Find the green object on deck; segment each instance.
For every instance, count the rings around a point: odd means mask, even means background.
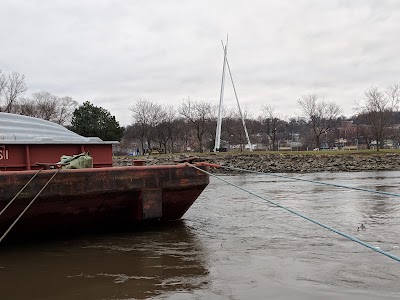
[[[64,169],[76,169],[93,168],[93,159],[90,155],[90,154],[85,152],[80,154],[71,156],[63,155],[60,159],[60,163],[65,164],[67,164],[61,167]]]

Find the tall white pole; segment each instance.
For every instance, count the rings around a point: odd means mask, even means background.
[[[228,60],[226,57],[226,64],[227,64],[230,77],[234,92],[238,107],[239,112],[241,117],[242,123],[244,129],[248,144],[250,153],[252,150],[252,146],[249,137],[243,114],[240,106],[236,90],[231,72]]]
[[[219,150],[220,146],[221,133],[222,121],[223,100],[224,91],[225,69],[227,57],[228,37],[227,35],[227,40],[226,45],[224,48],[224,56],[223,67],[221,84],[219,108],[217,121],[216,136],[215,141],[214,152],[216,152]]]

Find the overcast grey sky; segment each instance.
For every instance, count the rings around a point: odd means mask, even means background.
[[[354,113],[355,100],[362,98],[364,91],[373,86],[381,88],[400,83],[400,1],[370,0],[348,0],[212,1],[150,1],[94,1],[0,0],[0,69],[7,72],[16,71],[27,75],[28,94],[42,89],[58,96],[71,96],[81,104],[87,100],[110,111],[123,126],[131,123],[130,108],[137,99],[147,99],[177,107],[186,98],[218,104],[223,56],[221,41],[229,34],[228,57],[241,105],[256,117],[263,104],[272,104],[281,115],[298,115],[300,111],[297,101],[303,94],[316,93],[326,100],[338,102],[347,117]],[[225,103],[233,107],[235,103],[231,85],[226,84]]]

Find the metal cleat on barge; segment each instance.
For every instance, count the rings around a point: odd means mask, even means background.
[[[118,142],[105,142],[98,138],[87,138],[74,133],[59,125],[35,118],[0,112],[0,240],[28,240],[46,236],[57,237],[85,232],[98,232],[118,229],[128,230],[150,221],[166,221],[180,219],[209,183],[208,175],[192,167],[187,163],[172,165],[148,166],[143,165],[119,167],[112,167],[112,145]],[[90,158],[90,168],[68,168],[69,162],[77,157]],[[67,155],[67,159],[59,160],[63,155]],[[199,164],[202,169],[208,168]]]

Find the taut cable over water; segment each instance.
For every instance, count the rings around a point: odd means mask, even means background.
[[[17,218],[10,226],[5,233],[1,236],[0,240],[0,244],[3,240],[15,225],[24,214],[35,201],[43,191],[58,173],[60,172],[61,168],[58,168],[57,170],[46,183],[40,190],[37,194],[31,201],[27,206],[20,214]],[[26,185],[28,185],[33,179],[40,171],[40,169],[30,180]],[[14,201],[15,199],[25,187],[25,185],[21,190],[13,199]],[[5,209],[2,211],[3,212]]]
[[[293,177],[288,176],[269,173],[268,173],[257,171],[225,166],[220,166],[220,168],[233,170],[251,173],[259,174],[268,176],[281,178],[300,181],[308,182],[318,184],[330,186],[347,189],[361,191],[372,193],[397,197],[400,197],[400,194],[381,191],[372,190],[368,189],[353,187],[346,186],[337,184],[329,183],[318,181],[312,180]]]
[[[21,193],[32,181],[42,170],[43,169],[39,169],[30,179],[21,189],[9,202],[3,209],[0,213],[0,217],[6,209],[10,206]]]
[[[276,202],[243,188],[224,179],[216,175],[202,169],[192,164],[186,163],[190,166],[215,178],[235,187],[267,202],[270,204],[287,211],[291,213],[309,221],[328,230],[346,238],[359,244],[376,252],[386,256],[400,263],[400,258],[394,255],[380,249],[360,240],[350,235],[333,228],[320,222],[298,212],[290,208],[283,206]],[[202,164],[214,167],[223,167],[215,164],[202,163]],[[248,171],[243,169],[239,169],[243,171]],[[233,168],[236,169],[240,170],[237,168]]]

